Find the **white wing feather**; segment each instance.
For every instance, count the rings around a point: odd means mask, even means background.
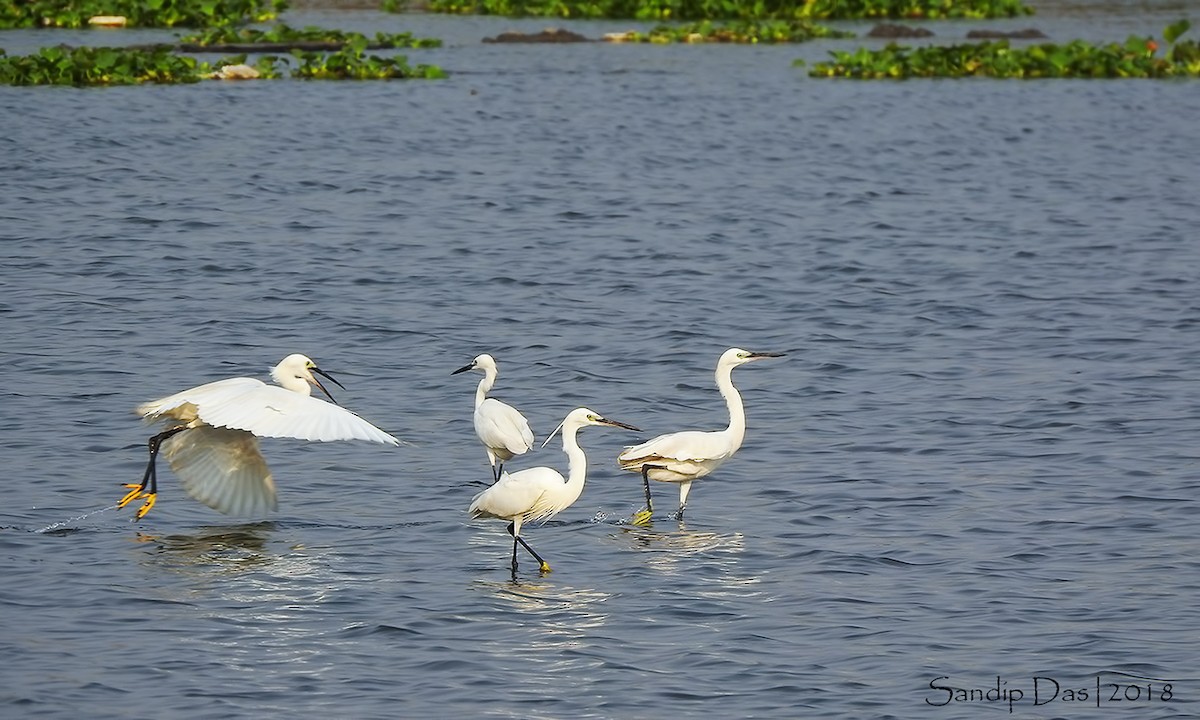
[[[148,419],[166,416],[190,422],[196,418],[211,426],[245,431],[261,437],[292,438],[313,441],[363,440],[399,446],[400,441],[353,413],[339,406],[250,378],[232,378],[200,386],[139,406],[138,412]]]
[[[664,459],[683,462],[690,461],[707,461],[724,459],[731,455],[734,449],[730,445],[728,436],[722,432],[686,431],[661,435],[639,445],[626,448],[619,456],[619,462],[624,466],[628,464],[636,465],[648,461]]]
[[[494,449],[503,449],[509,453],[509,457],[522,454],[531,449],[534,443],[534,435],[529,426],[528,421],[520,412],[511,406],[493,398],[487,398],[474,411],[474,423],[477,434],[485,446]]]
[[[555,489],[563,487],[566,481],[560,473],[548,467],[536,467],[510,474],[506,473],[495,484],[476,495],[468,510],[472,517],[491,517],[510,520],[521,514],[528,521],[547,519],[563,509],[551,501]]]
[[[259,450],[256,438],[248,432],[202,425],[176,434],[164,441],[160,449],[188,495],[223,514],[261,518],[277,508],[276,491],[271,474]]]

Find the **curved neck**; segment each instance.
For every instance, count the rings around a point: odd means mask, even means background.
[[[563,449],[568,458],[568,470],[567,481],[564,487],[564,507],[573,503],[582,494],[587,470],[587,461],[585,453],[578,443],[576,437],[579,426],[562,427],[563,439]]]
[[[730,436],[732,451],[740,448],[744,438],[746,427],[746,421],[742,399],[740,394],[732,382],[732,374],[733,366],[718,368],[716,372],[716,383],[722,396],[726,401],[730,417],[729,425],[724,432]]]
[[[478,384],[475,397],[475,406],[477,407],[483,403],[494,384],[497,376],[497,370],[489,368],[484,370],[484,377]]]

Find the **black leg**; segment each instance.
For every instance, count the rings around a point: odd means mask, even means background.
[[[515,582],[518,569],[517,552],[517,539],[514,534],[514,539],[512,552],[511,565],[513,579]],[[512,535],[513,529],[512,523],[508,526],[508,530]]]
[[[185,430],[187,426],[180,426],[168,430],[151,437],[148,441],[149,460],[141,482],[139,485],[128,484],[124,486],[132,489],[116,504],[119,509],[135,499],[144,498],[145,502],[136,514],[135,519],[139,519],[145,516],[155,504],[157,492],[157,482],[156,459],[163,441],[176,434]]]
[[[498,482],[503,472],[503,462],[500,462],[494,469],[494,483]]]
[[[514,532],[514,526],[511,522],[506,530],[514,536],[513,557],[513,570],[515,575],[517,565],[516,556],[516,547],[518,543],[528,551],[533,558],[539,563],[539,571],[548,573],[551,569],[548,564],[526,541]]]
[[[657,466],[643,465],[641,474],[643,481],[647,507],[646,508],[649,513],[653,512],[651,495],[648,475],[649,469],[656,469]]]

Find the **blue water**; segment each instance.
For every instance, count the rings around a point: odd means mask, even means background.
[[[441,82],[216,84],[90,90],[0,87],[0,308],[5,506],[0,511],[0,717],[974,718],[1011,717],[1179,718],[1200,716],[1198,382],[1200,378],[1199,86],[1192,82],[836,82],[808,79],[793,58],[819,59],[835,43],[787,47],[494,46],[478,40],[513,27],[538,31],[546,22],[309,11],[288,22],[448,38],[446,48],[407,54],[453,73]],[[158,506],[141,523],[111,506],[142,473],[148,429],[131,412],[136,403],[227,376],[257,376],[292,351],[308,353],[346,385],[337,400],[410,443],[402,447],[263,441],[280,493],[280,511],[262,523],[227,518],[186,497],[164,466]],[[475,375],[449,375],[482,351],[496,355],[502,372],[494,394],[524,410],[540,440],[579,404],[645,430],[585,429],[589,485],[576,505],[525,535],[555,569],[544,577],[527,558],[513,583],[502,522],[470,520],[464,511],[491,471],[470,426]],[[750,422],[740,454],[693,488],[685,521],[672,518],[674,487],[655,484],[656,516],[649,528],[627,523],[643,501],[639,478],[615,469],[620,447],[664,431],[722,428],[728,419],[711,377],[718,354],[732,345],[789,355],[736,370]],[[1057,38],[1155,34],[1178,14],[1176,5],[1082,13],[1077,6],[991,26],[1041,27]],[[0,36],[9,53],[82,36],[23,33]],[[566,463],[556,441],[508,467]],[[628,23],[574,24],[592,38]],[[943,40],[972,26],[935,25]]]

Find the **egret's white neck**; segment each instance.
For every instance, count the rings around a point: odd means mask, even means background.
[[[732,366],[718,368],[716,372],[716,382],[722,396],[726,401],[730,417],[729,425],[724,432],[731,438],[731,453],[739,449],[744,439],[746,424],[744,408],[741,396],[732,381]]]
[[[308,381],[302,377],[297,376],[293,371],[289,371],[276,365],[271,371],[271,375],[274,381],[280,386],[287,390],[307,396],[311,395],[311,387]]]
[[[483,403],[494,384],[498,373],[497,369],[491,368],[484,368],[484,377],[479,383],[477,387],[475,399],[475,406],[478,407]]]
[[[564,508],[574,503],[583,492],[587,469],[587,461],[585,453],[577,441],[577,433],[581,426],[572,424],[563,427],[561,431],[563,435],[563,449],[568,458],[568,476],[559,505]]]

